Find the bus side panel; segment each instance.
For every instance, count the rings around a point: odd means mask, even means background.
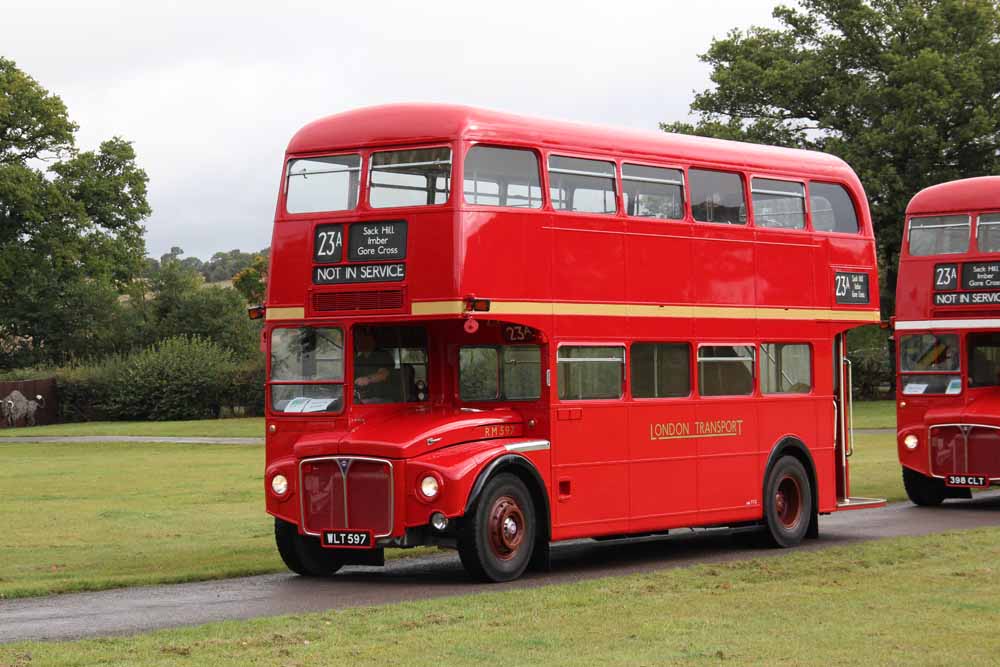
[[[593,216],[563,213],[549,216],[553,230],[551,249],[552,275],[552,299],[557,302],[618,303],[625,300],[625,267],[623,223],[619,218],[607,216]]]
[[[548,232],[541,229],[548,215],[540,211],[522,210],[501,212],[494,211],[466,212],[464,218],[464,258],[460,274],[462,282],[460,293],[477,295],[485,298],[509,300],[548,299],[550,280],[550,258]]]
[[[752,306],[755,300],[754,249],[752,230],[740,227],[733,228],[723,225],[705,223],[694,227],[696,238],[692,240],[693,270],[690,279],[694,287],[694,303],[699,304],[724,304],[738,306]]]
[[[816,256],[821,254],[807,232],[795,233],[771,229],[757,229],[755,233],[757,238],[756,253],[756,305],[765,307],[786,306],[810,307],[815,302],[814,296]]]
[[[554,437],[552,446],[554,535],[555,539],[592,535],[621,533],[627,531],[629,508],[629,479],[627,443],[627,408],[619,401],[577,401],[557,404],[553,424]]]
[[[761,482],[757,462],[757,398],[702,398],[695,408],[698,446],[698,504],[702,523],[710,523],[749,520],[758,517],[761,500]]]
[[[692,276],[696,275],[692,266],[692,239],[680,236],[691,232],[690,225],[659,220],[653,221],[629,219],[627,224],[630,234],[626,236],[626,250],[629,269],[626,275],[626,291],[629,303],[686,304],[692,301]],[[662,336],[663,322],[659,326],[659,332]]]
[[[640,400],[632,402],[629,408],[630,502],[630,530],[636,532],[688,525],[697,520],[697,485],[698,481],[697,440],[694,432],[695,402],[689,399],[671,400]]]

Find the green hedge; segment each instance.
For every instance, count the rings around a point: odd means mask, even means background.
[[[200,337],[179,336],[162,341],[150,347],[130,354],[113,356],[92,364],[48,371],[56,376],[59,399],[60,418],[64,421],[129,420],[175,420],[219,417],[226,413],[257,415],[263,414],[265,368],[262,354],[247,360],[236,360],[230,352],[214,342]]]

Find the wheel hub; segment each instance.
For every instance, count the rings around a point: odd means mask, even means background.
[[[800,520],[802,503],[801,490],[798,480],[791,476],[785,476],[780,481],[775,492],[774,503],[775,511],[779,520],[786,529],[794,529]]]
[[[524,515],[516,500],[509,496],[502,496],[493,503],[489,516],[488,534],[491,549],[496,556],[504,561],[514,557],[524,540]]]

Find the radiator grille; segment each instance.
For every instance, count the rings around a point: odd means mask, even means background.
[[[318,534],[325,530],[348,529],[371,529],[376,537],[387,536],[392,532],[392,467],[388,461],[353,457],[337,457],[303,461],[300,468],[302,497],[302,517],[304,530],[308,533]]]
[[[951,474],[963,474],[984,475],[992,479],[1000,478],[1000,429],[971,425],[947,425],[930,428],[930,439],[931,473],[937,476],[943,476]]]
[[[391,290],[374,290],[343,292],[329,292],[313,293],[312,298],[312,307],[314,311],[321,312],[392,310],[400,310],[403,306],[403,291],[398,289]]]

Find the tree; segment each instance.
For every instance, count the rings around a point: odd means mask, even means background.
[[[144,244],[141,221],[151,213],[146,197],[147,174],[136,165],[132,144],[118,137],[103,142],[97,151],[79,151],[73,142],[77,126],[69,120],[65,104],[8,60],[0,57],[0,286],[0,367],[39,363],[60,363],[74,357],[98,354],[115,348],[111,325],[120,291],[139,274],[143,266]]]
[[[263,304],[266,289],[268,265],[268,260],[266,256],[259,254],[254,256],[250,266],[239,272],[233,279],[233,287],[242,294],[245,300],[250,304]]]
[[[869,197],[884,271],[883,306],[891,313],[905,207],[910,197],[922,188],[948,180],[997,173],[1000,166],[1000,4],[996,0],[801,0],[799,9],[780,6],[773,11],[781,26],[775,29],[758,27],[730,32],[724,39],[714,40],[701,59],[711,65],[714,87],[696,95],[691,108],[697,116],[697,124],[679,123],[660,124],[663,130],[826,151],[845,159],[858,173]]]

